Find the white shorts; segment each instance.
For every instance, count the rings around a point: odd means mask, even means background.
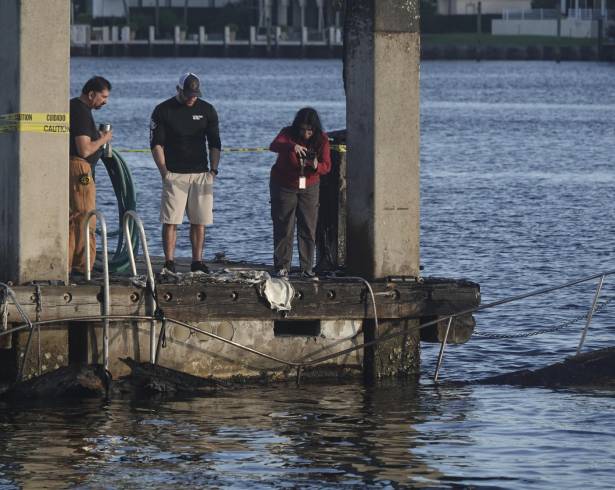
[[[213,185],[214,177],[210,172],[196,173],[179,173],[167,172],[163,180],[160,214],[160,221],[164,224],[182,224],[185,210],[191,224],[200,225],[209,225],[213,223]]]

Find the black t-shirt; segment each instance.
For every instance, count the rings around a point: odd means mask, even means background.
[[[70,146],[69,151],[71,156],[81,157],[78,152],[75,141],[76,136],[88,136],[93,140],[97,140],[100,136],[93,118],[91,109],[77,97],[70,100]],[[102,148],[84,159],[94,166],[102,154]]]
[[[150,148],[159,145],[163,147],[167,169],[172,172],[183,173],[196,173],[208,171],[207,151],[206,142],[210,149],[214,148],[221,149],[218,118],[216,111],[212,105],[198,98],[192,107],[186,106],[173,97],[159,104],[154,110],[151,118],[150,131]]]

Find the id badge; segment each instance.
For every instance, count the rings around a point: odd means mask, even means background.
[[[305,176],[301,176],[300,178],[299,176],[299,189],[306,189],[306,178]]]

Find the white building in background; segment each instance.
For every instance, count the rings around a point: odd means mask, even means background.
[[[259,27],[265,27],[269,24],[299,28],[312,23],[312,27],[320,31],[329,26],[340,26],[341,13],[338,9],[339,1],[327,0],[258,0],[259,20]],[[313,21],[308,23],[308,16]]]
[[[437,0],[437,13],[440,15],[471,15],[477,13],[479,0]],[[489,15],[501,15],[506,10],[512,10],[531,9],[531,0],[480,0],[481,6],[481,13]]]
[[[258,10],[258,28],[264,28],[271,25],[299,29],[306,25],[321,32],[328,26],[340,27],[341,21],[341,14],[337,7],[339,0],[252,0],[254,8]],[[153,8],[157,7],[161,9],[170,7],[177,8],[221,8],[231,4],[238,4],[243,0],[81,0],[93,18],[108,17],[127,17],[127,10],[134,8]]]
[[[126,8],[154,7],[165,8],[165,7],[186,8],[220,8],[233,3],[238,3],[242,0],[86,0],[89,4],[88,9],[91,13],[93,18],[106,17],[126,17]]]

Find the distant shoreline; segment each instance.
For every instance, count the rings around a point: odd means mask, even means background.
[[[461,44],[427,43],[423,42],[421,48],[421,60],[538,60],[561,61],[615,61],[615,45],[607,45],[600,48],[596,45],[526,45],[476,44]],[[343,55],[343,47],[326,48],[312,47],[287,47],[269,50],[261,49],[251,49],[241,46],[233,46],[207,47],[201,50],[191,49],[184,49],[180,46],[167,45],[157,46],[142,46],[138,47],[118,45],[95,46],[90,49],[71,47],[71,57],[102,57],[211,57],[259,58],[322,59],[341,59]]]

